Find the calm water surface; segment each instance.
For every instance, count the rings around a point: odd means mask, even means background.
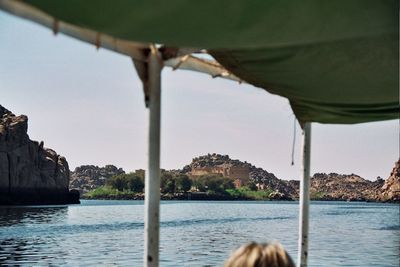
[[[59,207],[0,207],[0,266],[62,266],[142,266],[143,240],[143,201],[82,201],[82,205],[74,205]],[[161,233],[161,266],[221,266],[232,250],[243,244],[254,240],[261,242],[279,240],[292,256],[296,260],[298,232],[298,202],[162,202],[161,209],[162,224]],[[399,266],[400,254],[400,224],[399,205],[387,204],[363,203],[312,202],[311,210],[310,241],[310,266]]]

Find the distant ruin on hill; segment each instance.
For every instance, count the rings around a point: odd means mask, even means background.
[[[250,180],[250,164],[242,162],[238,160],[234,160],[230,159],[228,155],[220,155],[216,153],[198,157],[193,159],[191,164],[185,167],[186,173],[193,178],[204,175],[218,175],[232,179],[236,187],[240,187],[247,184]]]
[[[212,174],[220,175],[234,180],[235,187],[241,187],[249,182],[250,173],[249,166],[244,165],[240,166],[235,166],[229,163],[225,163],[220,165],[214,166],[194,167],[188,174],[193,177]]]

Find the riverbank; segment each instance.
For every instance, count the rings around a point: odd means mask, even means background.
[[[160,188],[164,200],[196,199],[197,195],[188,197],[180,192],[187,192],[200,193],[198,198],[209,200],[281,200],[298,200],[300,183],[294,180],[289,181],[279,179],[269,172],[243,161],[230,159],[228,155],[211,154],[194,158],[190,164],[178,170],[162,170]],[[378,178],[373,181],[365,179],[355,174],[317,173],[310,177],[310,199],[324,201],[356,201],[386,203],[400,203],[400,163],[398,160],[387,179]],[[84,198],[93,199],[143,199],[139,192],[143,192],[145,171],[140,169],[130,173],[125,173],[122,169],[112,165],[101,167],[89,165],[85,165],[76,168],[71,174],[70,188],[78,190]],[[230,172],[247,171],[246,175],[250,179],[245,183],[240,184],[233,178],[229,178],[227,173],[219,173],[224,167],[231,166]],[[109,186],[120,192],[99,192],[103,186]],[[239,172],[240,176],[245,175]]]
[[[233,189],[229,189],[219,192],[208,191],[204,192],[188,192],[166,193],[161,193],[160,197],[163,200],[222,200],[226,201],[235,200],[295,200],[277,192],[266,190],[255,191],[243,186],[242,188]],[[144,193],[140,192],[135,192],[128,190],[118,190],[108,186],[103,186],[85,193],[80,197],[83,199],[92,199],[115,200],[144,200]]]
[[[202,192],[171,193],[161,194],[160,195],[161,200],[180,200],[185,201],[189,200],[198,201],[274,201],[278,200],[285,201],[298,201],[298,199],[290,198],[286,198],[282,195],[271,193],[255,191],[246,191],[239,193],[236,190],[224,193]],[[144,193],[137,193],[129,191],[116,191],[111,192],[100,187],[99,189],[93,190],[81,196],[81,199],[86,200],[144,200]],[[311,201],[318,201],[335,202],[339,201],[344,202],[354,202],[377,203],[399,203],[395,201],[372,201],[368,199],[358,198],[335,198],[321,194],[311,195]]]
[[[209,194],[201,192],[193,193],[171,194],[161,194],[160,199],[163,200],[181,200],[216,201],[247,201],[268,200],[272,199],[256,199],[242,196],[238,197],[234,197],[229,195],[215,194]],[[144,200],[144,194],[122,194],[118,195],[105,195],[97,197],[82,196],[81,199],[90,200]]]

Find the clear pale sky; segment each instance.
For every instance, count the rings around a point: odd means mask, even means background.
[[[50,30],[0,11],[0,104],[17,114],[24,114],[29,116],[29,135],[32,140],[44,140],[45,146],[53,149],[67,158],[71,170],[80,165],[87,164],[100,165],[113,164],[128,171],[147,167],[147,111],[144,106],[142,87],[129,57],[102,49],[97,51],[94,46],[62,35],[54,36]],[[293,137],[293,124],[294,116],[287,100],[258,88],[187,71],[174,71],[165,67],[162,80],[162,115],[161,166],[167,169],[180,168],[189,163],[193,157],[213,152],[229,155],[233,158],[249,162],[270,172],[282,179],[299,179],[301,160],[300,156],[301,136],[299,127],[297,127],[295,154],[295,165],[291,166],[291,148]],[[399,120],[352,125],[333,125],[313,124],[311,173],[320,172],[354,173],[373,181],[378,175],[386,179],[399,156]]]

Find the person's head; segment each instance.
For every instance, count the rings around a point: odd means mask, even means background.
[[[236,250],[225,263],[224,267],[293,267],[295,266],[292,260],[288,254],[285,250],[279,243],[269,244],[258,244],[254,242],[243,246]]]

